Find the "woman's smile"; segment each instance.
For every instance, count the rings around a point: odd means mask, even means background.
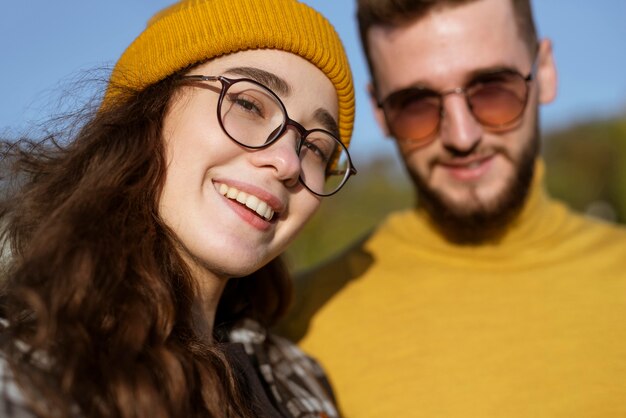
[[[221,194],[229,199],[236,201],[245,206],[267,221],[271,221],[275,212],[265,201],[254,195],[226,185],[227,184],[221,184],[219,188],[220,195]]]
[[[319,206],[320,198],[305,188],[299,180],[302,175],[302,162],[294,143],[300,133],[293,129],[286,130],[283,136],[267,147],[252,150],[237,143],[228,135],[234,133],[245,139],[258,134],[266,135],[261,117],[267,109],[260,100],[268,98],[260,94],[256,84],[246,82],[233,88],[242,107],[227,103],[227,111],[219,107],[219,96],[213,89],[201,88],[214,81],[199,83],[194,80],[195,84],[186,85],[172,104],[164,122],[164,129],[168,167],[166,179],[159,204],[161,217],[172,229],[191,256],[205,268],[207,272],[237,276],[250,273],[281,253]],[[238,76],[240,71],[250,76],[264,75],[284,85],[280,99],[292,116],[308,129],[319,129],[325,127],[319,115],[322,111],[336,119],[338,110],[336,92],[331,82],[319,69],[299,56],[282,51],[253,51],[240,52],[207,62],[195,68],[193,73]],[[248,102],[254,98],[257,106],[249,113]],[[223,254],[237,254],[237,257],[224,257]],[[319,137],[311,135],[310,142]],[[216,117],[216,109],[223,112]]]

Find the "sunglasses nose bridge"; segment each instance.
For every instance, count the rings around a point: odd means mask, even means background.
[[[440,93],[441,101],[442,113],[443,111],[445,99],[449,96],[456,95],[462,95],[469,109],[471,110],[472,108],[467,91],[468,90],[464,87],[458,87],[451,89]]]
[[[439,128],[440,138],[444,146],[465,152],[473,148],[482,135],[482,125],[475,115],[471,103],[469,102],[466,89],[460,87],[449,90],[441,94],[442,99],[441,104],[441,113],[439,123]],[[462,97],[454,97],[462,94]],[[448,100],[443,100],[449,96]]]
[[[471,102],[465,87],[457,87],[452,89],[444,91],[439,93],[440,99],[440,118],[439,123],[441,126],[441,122],[448,112],[446,110],[446,106],[445,102],[447,97],[455,95],[462,95],[467,109],[473,118],[476,119]]]
[[[442,98],[442,99],[446,97],[447,96],[455,94],[461,94],[465,96],[466,96],[466,89],[463,87],[457,87],[452,89],[441,92],[440,95]]]

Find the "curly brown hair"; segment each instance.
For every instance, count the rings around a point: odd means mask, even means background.
[[[177,74],[139,92],[126,92],[115,105],[95,111],[69,142],[50,134],[42,140],[2,141],[3,194],[0,203],[1,236],[3,244],[3,278],[0,290],[0,308],[6,321],[0,346],[20,388],[26,396],[29,407],[37,417],[68,417],[78,409],[81,416],[135,418],[196,417],[246,417],[251,409],[219,342],[204,341],[194,330],[192,302],[197,296],[197,286],[177,251],[174,234],[159,217],[157,205],[164,182],[166,163],[160,125],[178,86]],[[216,313],[216,331],[248,315],[268,327],[283,314],[291,297],[291,281],[278,258],[250,276],[229,281]]]

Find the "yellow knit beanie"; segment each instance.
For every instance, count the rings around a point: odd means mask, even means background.
[[[311,62],[324,72],[334,86],[338,95],[340,136],[345,145],[349,144],[354,118],[354,92],[350,69],[341,41],[331,24],[318,12],[306,5],[295,0],[183,0],[157,13],[148,23],[147,27],[124,52],[112,72],[110,85],[141,90],[184,68],[227,54],[245,50],[260,49],[278,49],[296,54]],[[105,95],[105,103],[115,94],[112,88]]]

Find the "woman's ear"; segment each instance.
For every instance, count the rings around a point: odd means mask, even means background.
[[[556,65],[553,54],[551,41],[548,39],[542,39],[539,45],[538,57],[537,82],[539,89],[539,102],[542,104],[546,104],[551,102],[555,99],[557,92],[557,87],[558,83]]]

